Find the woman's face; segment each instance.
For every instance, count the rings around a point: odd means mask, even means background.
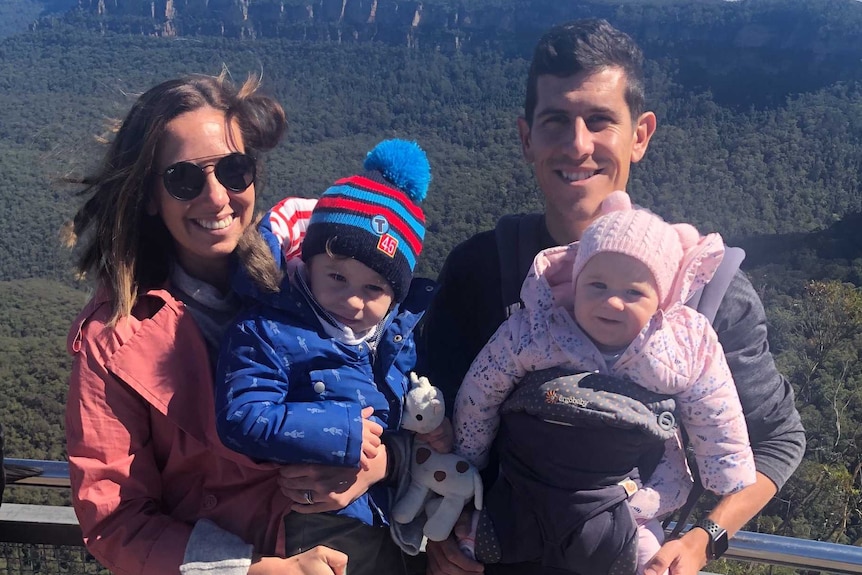
[[[177,259],[186,272],[199,279],[218,285],[227,279],[229,257],[236,247],[240,237],[252,220],[255,198],[254,183],[241,192],[229,191],[215,176],[215,162],[232,153],[245,151],[238,123],[234,121],[228,129],[224,112],[209,107],[205,107],[178,116],[168,123],[157,153],[155,171],[161,175],[169,166],[182,161],[190,162],[203,168],[205,176],[202,192],[189,201],[179,200],[171,196],[165,188],[163,178],[157,175],[153,199],[148,209],[151,214],[161,216],[174,241]]]

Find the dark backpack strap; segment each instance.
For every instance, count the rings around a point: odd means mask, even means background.
[[[686,523],[692,511],[705,489],[702,482],[695,478],[695,482],[689,495],[685,503],[679,510],[677,520],[671,532],[667,538],[668,540],[677,538],[680,534],[682,529],[686,527]],[[663,521],[663,528],[667,528],[672,520],[674,515],[673,513]]]
[[[541,223],[543,218],[543,214],[520,214],[502,216],[495,227],[495,234],[501,278],[502,302],[505,308],[505,315],[507,319],[513,312],[521,307],[520,294],[521,287],[535,256],[541,248]]]
[[[728,288],[745,257],[745,253],[742,248],[734,247],[725,247],[724,256],[712,279],[702,288],[693,294],[685,304],[695,309],[713,323],[720,305]],[[680,508],[675,526],[668,538],[673,539],[679,535],[701,495],[705,491],[695,465],[694,484],[685,504]],[[667,527],[673,517],[673,514],[663,522],[663,526]]]

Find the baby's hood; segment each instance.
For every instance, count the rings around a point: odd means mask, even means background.
[[[577,252],[577,242],[565,246],[559,246],[546,249],[537,254],[523,283],[520,295],[526,309],[535,310],[546,310],[554,307],[573,308],[572,270]]]
[[[693,233],[690,237],[680,234],[684,252],[678,272],[674,281],[667,301],[671,306],[677,303],[685,303],[698,290],[707,284],[713,277],[723,258],[725,249],[721,236],[717,233],[712,233],[700,237],[692,227]]]

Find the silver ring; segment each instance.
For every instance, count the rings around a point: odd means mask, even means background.
[[[311,490],[307,490],[304,492],[305,504],[311,505],[314,504],[313,496],[313,492]]]

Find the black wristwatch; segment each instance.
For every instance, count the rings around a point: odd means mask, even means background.
[[[707,557],[708,561],[712,561],[721,557],[728,550],[728,535],[726,530],[713,521],[707,518],[703,518],[696,523],[695,527],[700,528],[707,532],[710,538],[707,549]]]

